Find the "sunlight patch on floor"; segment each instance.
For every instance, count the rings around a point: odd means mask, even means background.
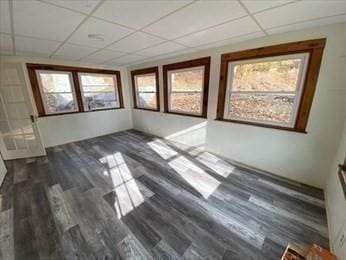
[[[137,182],[134,178],[123,157],[121,153],[117,152],[116,154],[108,155],[100,159],[100,162],[107,165],[109,169],[107,174],[111,179],[115,193],[114,200],[114,206],[118,219],[122,218],[134,209],[144,202],[145,199],[139,187]]]
[[[118,186],[115,190],[116,194],[115,207],[117,210],[117,215],[119,219],[127,214],[144,202],[144,198],[141,193],[134,179],[131,180]]]
[[[196,190],[205,198],[208,198],[218,187],[221,183],[214,178],[208,174],[202,169],[189,160],[182,156],[180,156],[170,162],[169,161],[169,165],[181,176]]]
[[[197,160],[212,170],[216,173],[226,178],[235,170],[235,166],[232,165],[216,156],[212,154],[207,152],[203,152],[196,157]]]
[[[171,148],[166,144],[165,143],[158,139],[155,140],[147,143],[151,148],[152,149],[164,159],[166,160],[178,154],[176,151]]]

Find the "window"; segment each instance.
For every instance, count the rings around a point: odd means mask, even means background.
[[[309,57],[308,53],[298,55],[280,56],[273,58],[267,58],[255,60],[247,60],[239,62],[230,62],[229,65],[226,101],[227,106],[225,107],[224,118],[238,120],[243,120],[253,122],[269,123],[275,125],[293,127],[295,122],[298,105],[300,100],[307,62]]]
[[[207,117],[208,88],[209,84],[209,79],[210,57],[204,58],[167,65],[163,66],[164,80],[165,112],[169,113],[196,116],[199,117]]]
[[[79,73],[79,80],[81,87],[81,91],[83,99],[84,110],[89,111],[101,109],[114,108],[119,108],[120,106],[118,94],[117,89],[117,78],[113,75],[91,74],[85,73]]]
[[[27,64],[28,72],[39,116],[46,116],[70,113],[85,112],[100,110],[122,108],[123,106],[120,75],[120,71],[103,70],[84,68],[53,65],[35,64]]]
[[[46,113],[49,114],[65,113],[78,111],[78,107],[77,105],[75,91],[73,83],[72,75],[70,72],[48,71],[37,71],[37,76],[39,80],[39,87],[42,99]]]
[[[154,68],[149,68],[131,71],[133,91],[134,105],[135,109],[140,109],[156,111],[160,111],[159,96],[159,92],[158,71],[158,67],[152,67]]]
[[[285,44],[227,54],[222,55],[218,108],[217,119],[239,123],[243,123],[276,128],[301,132],[305,132],[308,116],[310,110],[325,41],[325,39]]]

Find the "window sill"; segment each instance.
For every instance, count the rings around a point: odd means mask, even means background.
[[[223,119],[217,119],[216,117],[215,121],[219,121],[224,122],[241,124],[253,126],[267,128],[281,130],[293,132],[305,134],[307,134],[307,131],[303,130],[296,129],[287,127],[272,125],[270,125],[258,123],[249,122],[237,120]]]
[[[126,109],[123,107],[119,107],[121,108],[112,108],[100,109],[88,111],[79,111],[73,112],[61,113],[49,114],[41,115],[37,116],[40,118],[45,117],[60,116],[65,115],[70,115],[87,113],[103,111],[113,110],[117,110]]]
[[[184,116],[199,118],[203,119],[207,119],[207,116],[201,115],[197,115],[185,113],[174,112],[166,111],[163,113],[168,114],[170,114]]]
[[[154,112],[160,112],[160,109],[155,109],[141,108],[135,107],[132,109],[145,111]]]

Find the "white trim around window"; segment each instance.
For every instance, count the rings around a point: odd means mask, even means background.
[[[116,108],[120,108],[121,104],[120,105],[119,93],[118,84],[116,75],[109,74],[93,73],[89,73],[79,72],[78,74],[78,78],[79,82],[83,105],[84,107],[84,111],[91,111],[109,109]],[[114,93],[114,95],[116,99],[116,105],[114,106],[99,107],[95,107],[89,108],[86,103],[85,100],[85,94],[87,93]],[[88,87],[93,86],[91,85],[84,85],[82,81],[82,76],[103,77],[112,77],[113,81],[112,85],[92,85],[94,86],[112,86],[112,87],[114,91],[86,91],[85,92],[84,87]]]
[[[74,87],[73,77],[71,72],[64,71],[44,70],[37,70],[36,72],[36,76],[38,80],[38,83],[41,96],[44,108],[46,114],[51,115],[65,113],[69,113],[78,112],[78,103],[76,95],[75,86]],[[42,77],[41,79],[41,74],[57,74],[68,75],[69,79],[69,83],[71,88],[71,92],[45,92],[43,86]],[[46,94],[48,93],[51,94],[72,94],[74,105],[74,109],[60,111],[56,111],[54,112],[49,109],[47,104],[48,102]]]
[[[134,76],[135,82],[135,86],[136,104],[135,104],[137,108],[144,109],[153,110],[157,110],[159,105],[158,103],[157,105],[157,94],[158,96],[157,89],[156,74],[155,72],[151,72],[153,73],[139,74]],[[152,91],[140,91],[138,88],[138,78],[143,77],[147,77],[150,76],[154,77],[155,81],[155,83],[153,87],[154,90]],[[153,108],[149,106],[140,106],[140,101],[139,103],[140,98],[139,94],[141,93],[150,93],[155,94],[155,98],[156,106],[157,107]]]
[[[301,53],[297,54],[285,55],[256,59],[250,59],[238,61],[230,62],[228,63],[228,67],[227,86],[225,98],[224,112],[223,118],[227,120],[232,120],[255,123],[273,125],[283,127],[294,127],[296,122],[299,106],[301,101],[302,93],[306,75],[309,58],[309,53]],[[252,64],[264,62],[268,62],[284,60],[289,60],[291,59],[299,59],[300,63],[297,81],[295,91],[240,91],[232,91],[234,76],[234,70],[235,66],[245,64]],[[230,108],[231,94],[263,94],[270,95],[291,94],[294,96],[294,100],[293,109],[292,109],[289,122],[278,122],[266,120],[256,120],[245,118],[236,117],[232,115]]]
[[[204,82],[205,66],[199,66],[197,67],[192,67],[181,69],[173,70],[169,70],[168,73],[168,110],[169,112],[178,113],[185,113],[183,114],[202,116],[203,112],[203,108],[204,90]],[[189,71],[199,71],[202,70],[202,75],[201,90],[199,91],[191,91],[187,90],[177,91],[172,91],[172,75],[173,73]],[[171,94],[173,93],[200,93],[200,112],[197,113],[193,112],[186,111],[180,110],[175,110],[171,108]]]

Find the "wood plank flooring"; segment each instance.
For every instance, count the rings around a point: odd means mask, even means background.
[[[8,173],[0,190],[0,259],[12,260],[51,259],[205,259],[279,259],[288,241],[305,247],[314,242],[328,249],[328,231],[322,190],[274,176],[260,174],[234,166],[229,162],[197,147],[186,147],[136,131],[126,131],[47,149],[47,157],[7,161]]]

